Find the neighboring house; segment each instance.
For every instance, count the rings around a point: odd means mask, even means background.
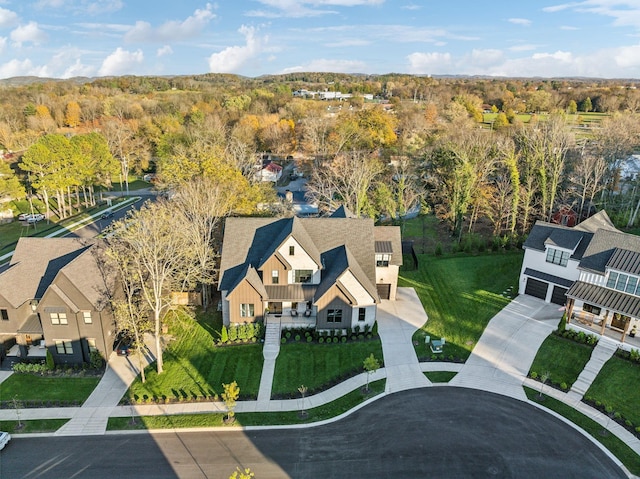
[[[321,330],[372,326],[376,318],[377,305],[381,299],[395,300],[398,273],[402,260],[400,229],[396,227],[376,227],[371,219],[354,218],[342,207],[332,217],[318,218],[230,218],[226,219],[222,251],[219,288],[222,296],[223,319],[225,324],[265,320],[266,313],[285,322],[314,326]]]
[[[640,316],[640,237],[621,232],[615,228],[604,210],[572,228],[540,221],[536,223],[524,244],[525,253],[520,278],[519,293],[531,295],[549,302],[566,305],[568,320],[577,320],[597,329],[603,334],[606,327],[621,333],[621,342],[634,325],[638,325]]]
[[[7,349],[13,346],[21,357],[43,356],[47,348],[57,364],[77,364],[90,361],[91,351],[97,350],[107,359],[113,348],[114,321],[106,297],[105,275],[98,266],[99,243],[72,238],[19,238],[10,266],[0,274],[0,343]]]
[[[277,182],[281,177],[283,172],[283,168],[279,165],[275,163],[271,162],[258,171],[257,176],[258,181],[264,181]]]

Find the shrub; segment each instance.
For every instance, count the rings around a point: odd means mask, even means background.
[[[43,362],[41,363],[17,363],[13,365],[13,371],[17,373],[23,373],[42,374],[48,370],[47,365]]]
[[[298,342],[299,342],[301,338],[300,334],[296,334],[295,337],[295,341]]]
[[[306,337],[306,341],[309,343],[311,343],[313,340],[313,336],[309,335]]]
[[[229,340],[228,331],[226,326],[224,324],[221,329],[221,335],[220,340],[223,344],[228,342]]]
[[[633,423],[629,420],[625,420],[625,425],[630,428],[634,427],[633,426]]]
[[[318,338],[318,342],[321,344],[324,343],[325,339],[322,335],[321,337]]]
[[[563,390],[567,390],[568,388],[568,386],[566,382],[562,382],[560,385],[560,388]]]
[[[443,253],[443,248],[441,243],[437,243],[435,247],[435,252],[434,252],[436,256],[441,256]]]
[[[359,334],[358,336],[358,340],[362,341],[364,338],[364,334]]]
[[[337,343],[339,340],[340,339],[336,336],[334,336],[333,339],[333,343]]]
[[[104,364],[104,360],[100,352],[96,350],[90,352],[90,367],[93,369],[100,369],[102,368]]]
[[[348,342],[347,341],[347,337],[346,336],[342,336],[341,338],[341,342],[344,343]]]
[[[378,335],[378,324],[377,322],[378,321],[374,322],[372,329],[372,334],[376,336]]]
[[[538,376],[537,372],[533,371],[530,373],[530,377],[533,379],[537,379],[538,377]]]
[[[46,365],[48,370],[51,370],[55,369],[55,363],[52,355],[50,351],[47,348],[46,353],[45,363]]]
[[[566,313],[562,315],[562,316],[558,326],[558,331],[561,332],[566,330]]]
[[[284,337],[282,338],[281,339],[281,344],[285,344],[287,341],[288,340]]]
[[[229,333],[229,340],[233,342],[235,342],[237,339],[237,328],[235,325],[231,325],[233,326],[230,326],[228,331]]]

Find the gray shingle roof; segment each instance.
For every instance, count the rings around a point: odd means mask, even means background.
[[[553,230],[545,241],[545,245],[557,246],[557,247],[571,250],[572,251],[577,247],[579,243],[583,238],[582,234],[575,234],[575,231],[570,230],[558,229]]]
[[[393,252],[391,264],[401,265],[402,261],[400,231],[398,227],[375,227],[372,219],[363,218],[274,218],[226,218],[220,267],[221,275],[218,289],[230,291],[242,280],[247,271],[247,264],[257,268],[267,260],[290,234],[313,257],[317,254],[317,261],[321,266],[324,262],[329,268],[329,262],[325,255],[339,246],[345,247],[344,260],[350,270],[376,299],[375,282],[375,241],[390,241]],[[322,271],[323,279],[332,275],[333,271]],[[330,267],[341,268],[339,264]]]
[[[602,229],[612,231],[618,231],[613,224],[605,210],[602,210],[575,226],[575,229],[584,231],[594,233],[599,229]]]
[[[569,298],[581,300],[587,303],[602,307],[614,312],[618,312],[633,317],[640,317],[640,297],[635,296],[607,288],[579,281],[576,281],[566,294]]]
[[[598,272],[604,275],[606,268],[616,249],[640,252],[640,237],[616,231],[612,231],[601,229],[595,233],[584,254],[579,266],[580,268]]]
[[[544,252],[547,241],[560,247],[572,249],[574,248],[560,245],[577,245],[571,258],[579,260],[581,259],[594,233],[592,233],[542,221],[537,221],[528,236],[522,247],[529,248]]]
[[[82,260],[73,266],[70,266],[76,259],[82,257],[91,246],[82,240],[73,238],[36,238],[24,237],[19,239],[9,268],[0,275],[0,293],[16,308],[28,300],[41,298],[58,273],[63,269],[71,275],[75,285],[84,293],[91,292],[95,279],[87,269],[86,261]]]

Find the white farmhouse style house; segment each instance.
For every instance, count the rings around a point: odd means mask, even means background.
[[[635,334],[635,329],[640,323],[640,237],[622,232],[615,228],[605,211],[601,211],[573,228],[540,221],[535,224],[523,246],[525,253],[519,281],[519,293],[534,296],[549,302],[566,306],[567,322],[578,321],[603,334],[607,328],[620,333],[622,342],[629,333]]]

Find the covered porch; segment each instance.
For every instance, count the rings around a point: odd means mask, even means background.
[[[640,347],[640,338],[636,339],[637,330],[640,325],[640,298],[635,296],[610,289],[582,282],[576,282],[566,294],[568,298],[566,307],[567,315],[567,324],[576,326],[598,335],[610,338],[622,344],[629,343],[636,347]]]

